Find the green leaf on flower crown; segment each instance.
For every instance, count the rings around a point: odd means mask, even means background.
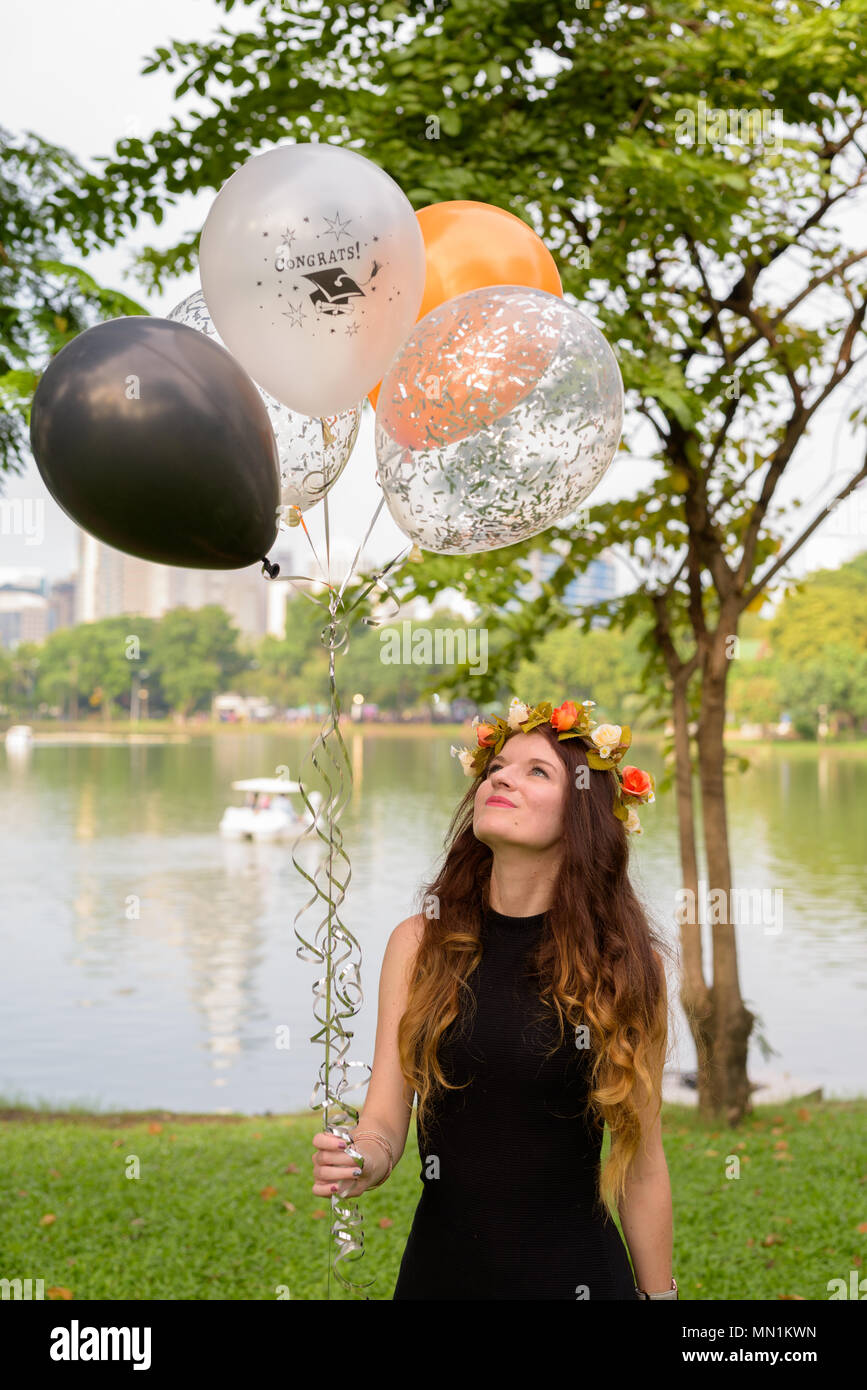
[[[614,804],[613,809],[614,815],[620,820],[624,822],[628,820],[628,812],[625,806],[618,800]]]
[[[545,702],[529,710],[527,719],[522,723],[521,727],[524,732],[529,732],[534,728],[549,721],[553,708],[549,702]]]
[[[630,725],[621,726],[621,739],[619,748],[623,753],[630,747],[632,740],[632,733]]]
[[[610,758],[603,759],[600,755],[592,750],[587,749],[587,759],[588,765],[591,769],[604,771],[611,769],[612,763]]]

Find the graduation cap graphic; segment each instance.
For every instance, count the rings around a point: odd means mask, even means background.
[[[348,312],[350,308],[350,299],[355,296],[363,296],[364,292],[347,272],[338,266],[303,275],[317,287],[310,295],[310,302],[316,306],[319,312],[335,314]]]

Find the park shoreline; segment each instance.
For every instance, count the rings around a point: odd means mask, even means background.
[[[32,720],[29,726],[39,743],[155,743],[187,743],[193,739],[217,736],[236,737],[254,732],[282,736],[296,733],[310,738],[320,732],[327,719],[323,717],[293,721],[189,721],[182,723],[174,720],[132,721],[119,719],[110,721],[82,720]],[[356,720],[342,713],[339,723],[341,736],[358,730],[368,737],[427,737],[440,734],[463,744],[472,744],[473,730],[471,721],[455,722],[420,720],[392,721]],[[725,746],[755,751],[782,748],[800,753],[815,752],[867,756],[867,738],[811,740],[785,737],[744,737],[734,730],[725,730],[724,737]],[[633,743],[661,747],[665,736],[661,731],[633,728]]]
[[[315,1111],[287,1112],[177,1112],[159,1109],[120,1111],[57,1110],[19,1105],[0,1108],[0,1124],[69,1123],[109,1128],[130,1127],[144,1124],[155,1125],[233,1125],[269,1121],[290,1125],[307,1121],[321,1122],[321,1116]],[[825,1110],[863,1109],[867,1118],[867,1094],[848,1098],[831,1098],[823,1096],[820,1089],[806,1095],[795,1095],[785,1098],[771,1098],[763,1102],[753,1097],[753,1112],[784,1110],[792,1106],[808,1105]],[[696,1105],[670,1099],[663,1099],[663,1110],[675,1115],[698,1117]]]

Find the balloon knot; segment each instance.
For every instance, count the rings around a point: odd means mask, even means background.
[[[279,563],[271,562],[266,558],[262,556],[262,566],[263,564],[262,574],[269,579],[275,578],[279,575],[280,569]]]

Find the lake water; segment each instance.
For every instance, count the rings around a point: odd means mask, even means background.
[[[235,778],[272,775],[281,763],[296,777],[313,735],[248,731],[175,744],[104,746],[39,745],[22,759],[0,752],[1,949],[0,1094],[27,1102],[204,1111],[304,1110],[309,1104],[324,1049],[314,1044],[313,985],[322,968],[297,958],[293,919],[312,891],[292,863],[292,846],[226,842],[216,830]],[[753,1033],[750,1072],[788,1072],[840,1097],[866,1093],[867,895],[865,884],[867,760],[824,749],[806,754],[780,747],[754,749],[755,767],[729,781],[735,887],[782,894],[783,917],[738,927],[741,989],[776,1055],[766,1060]],[[364,1003],[352,1021],[351,1061],[372,1062],[380,965],[389,932],[414,909],[415,891],[437,862],[450,815],[466,784],[449,744],[470,741],[438,730],[422,738],[349,729],[344,734],[353,768],[353,790],[340,822],[353,871],[340,916],[361,943]],[[641,897],[676,941],[674,890],[680,878],[672,792],[641,813],[646,834],[632,840],[632,879]],[[695,1068],[690,1035],[676,1002],[676,1035],[668,1066]],[[656,748],[636,741],[635,762],[662,775]],[[317,903],[298,922],[311,940],[323,910]],[[308,840],[299,852],[310,874],[317,863],[317,843]],[[277,1030],[289,1027],[290,1048],[276,1046]]]

